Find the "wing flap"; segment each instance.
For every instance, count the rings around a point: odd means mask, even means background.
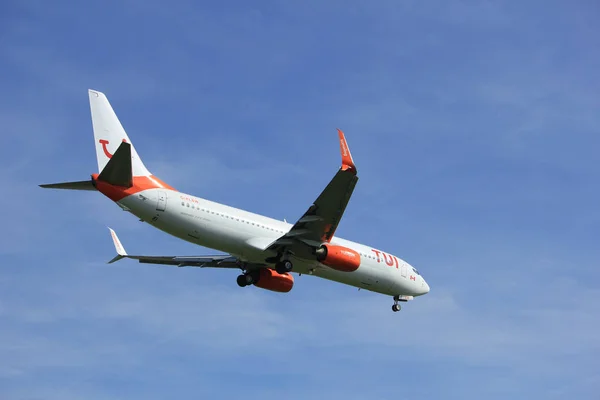
[[[129,255],[125,250],[114,230],[109,228],[117,254],[109,263],[113,263],[121,259],[126,258],[137,260],[141,263],[151,264],[172,265],[180,267],[188,266],[197,267],[228,268],[240,268],[239,259],[230,255],[200,256],[155,256],[133,255]]]
[[[193,257],[187,256],[183,257],[173,256],[133,256],[127,255],[126,258],[138,260],[140,263],[151,264],[172,265],[180,267],[188,266],[195,267],[229,268],[239,268],[238,259],[229,255],[221,256],[211,256]]]

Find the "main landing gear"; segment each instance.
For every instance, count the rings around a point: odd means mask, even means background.
[[[399,297],[400,296],[396,296],[398,295],[394,296],[394,303],[392,307],[392,311],[395,312],[397,312],[401,310],[401,308],[400,304],[398,304],[400,300]]]
[[[237,284],[241,287],[252,285],[257,283],[260,278],[260,274],[259,270],[253,270],[245,273],[237,277]],[[280,274],[289,273],[293,270],[293,265],[291,261],[287,260],[282,260],[275,263],[275,270]]]
[[[289,258],[291,253],[287,252],[285,253],[279,253],[275,256],[271,257],[265,259],[265,262],[269,264],[275,264],[275,271],[280,274],[289,273],[293,270],[293,265]]]
[[[280,274],[288,273],[292,271],[293,267],[293,265],[291,261],[287,260],[283,260],[278,262],[277,262],[275,266],[275,270]]]
[[[255,270],[238,276],[237,279],[237,284],[241,287],[243,287],[251,285],[257,283],[260,277],[259,270]]]

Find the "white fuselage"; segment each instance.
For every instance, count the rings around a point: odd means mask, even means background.
[[[292,228],[291,224],[168,189],[147,189],[119,200],[117,204],[146,222],[167,233],[195,244],[228,253],[248,262],[264,263],[265,258],[269,256],[264,249]],[[328,267],[314,260],[308,260],[293,257],[294,273],[309,274],[371,291],[389,295],[419,296],[429,292],[429,286],[413,267],[399,258],[371,247],[334,237],[330,243],[352,248],[362,256],[359,268],[352,272],[339,271]]]

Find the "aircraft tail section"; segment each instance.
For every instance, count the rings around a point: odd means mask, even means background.
[[[125,141],[121,143],[110,159],[106,164],[100,174],[93,174],[92,179],[85,181],[67,182],[38,185],[43,188],[77,190],[88,190],[92,191],[100,189],[101,192],[104,192],[107,186],[102,184],[107,184],[111,186],[127,189],[134,186],[132,168],[131,145]],[[98,186],[100,182],[101,186]]]
[[[79,190],[97,190],[111,199],[117,201],[143,190],[160,188],[170,190],[176,190],[151,174],[144,165],[106,97],[103,93],[90,89],[88,91],[98,166],[99,172],[92,174],[89,181],[68,182],[39,185],[44,188]]]
[[[121,143],[125,142],[130,145],[131,164],[133,176],[149,176],[151,175],[143,163],[109,102],[107,98],[103,93],[91,89],[88,90],[95,144],[98,166],[98,172],[101,174],[109,162],[114,156]]]

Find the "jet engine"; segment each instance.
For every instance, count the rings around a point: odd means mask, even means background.
[[[346,247],[328,244],[323,244],[316,252],[317,260],[323,264],[339,271],[350,272],[357,270],[359,268],[361,261],[360,254],[352,249]]]
[[[294,279],[292,275],[288,273],[281,274],[272,269],[268,268],[261,268],[258,272],[258,278],[254,285],[264,289],[282,293],[289,292],[292,288],[294,283]]]

